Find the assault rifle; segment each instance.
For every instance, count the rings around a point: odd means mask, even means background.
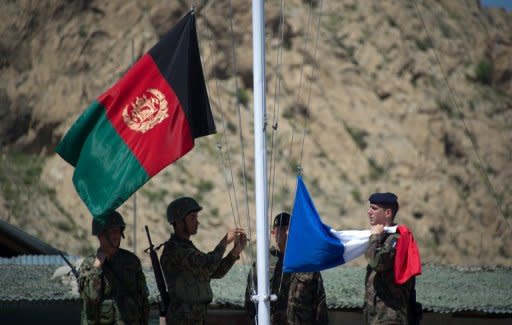
[[[144,226],[146,231],[149,244],[149,248],[146,249],[145,252],[149,253],[151,260],[152,266],[154,273],[156,282],[160,297],[159,306],[159,312],[161,317],[165,317],[169,303],[169,299],[165,281],[160,264],[157,254],[151,239],[149,230],[147,225]]]

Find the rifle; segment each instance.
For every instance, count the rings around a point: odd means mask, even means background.
[[[165,281],[157,254],[151,239],[149,230],[147,225],[144,226],[146,231],[149,244],[149,248],[146,249],[145,252],[149,253],[151,260],[153,271],[154,271],[155,279],[160,296],[159,307],[160,316],[163,317],[166,315],[169,302],[169,299]]]
[[[64,255],[60,250],[59,253],[59,254],[61,257],[71,269],[71,271],[77,280],[78,280],[79,274],[75,267],[73,265]]]

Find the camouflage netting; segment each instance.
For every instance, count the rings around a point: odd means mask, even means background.
[[[480,312],[492,314],[512,314],[512,270],[508,268],[453,267],[447,266],[423,265],[423,275],[417,279],[417,300],[422,303],[425,311],[445,313],[467,312]],[[7,265],[0,265],[0,301],[33,301],[72,300],[80,298],[73,292],[69,281],[60,278],[50,279],[59,265]],[[344,266],[322,272],[326,291],[328,308],[332,310],[349,309],[360,309],[363,304],[363,287],[365,271],[364,267]],[[249,267],[244,265],[235,265],[223,279],[211,281],[214,294],[213,305],[218,308],[243,308],[246,281]],[[152,271],[146,270],[151,303],[155,303],[157,299],[157,290]]]
[[[494,314],[503,313],[512,314],[512,270],[507,268],[453,267],[445,266],[423,265],[423,275],[417,278],[417,300],[422,303],[425,311],[448,313],[468,311],[490,313]],[[322,272],[327,299],[328,309],[357,309],[363,306],[365,268],[346,266],[332,269]],[[213,303],[221,305],[242,307],[248,267],[235,266],[224,279],[212,281],[215,299]]]

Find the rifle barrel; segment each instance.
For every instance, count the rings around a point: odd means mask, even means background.
[[[70,268],[72,272],[76,279],[78,279],[79,275],[78,271],[75,268],[71,263],[64,255],[61,250],[60,252],[59,250],[59,254],[61,257],[66,263]]]
[[[154,248],[154,246],[151,240],[149,229],[147,225],[145,225],[145,229],[147,234],[148,240],[150,246],[146,251],[149,253],[158,290],[160,295],[161,301],[159,302],[160,316],[165,316],[167,309],[169,300],[168,297],[167,288],[158,257]]]

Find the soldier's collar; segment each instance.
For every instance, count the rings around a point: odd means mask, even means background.
[[[183,239],[179,237],[175,234],[172,234],[170,240],[175,241],[186,243],[191,243],[191,240],[187,239]]]
[[[277,257],[282,257],[283,255],[277,248],[273,247],[271,247],[270,250],[270,254]]]

